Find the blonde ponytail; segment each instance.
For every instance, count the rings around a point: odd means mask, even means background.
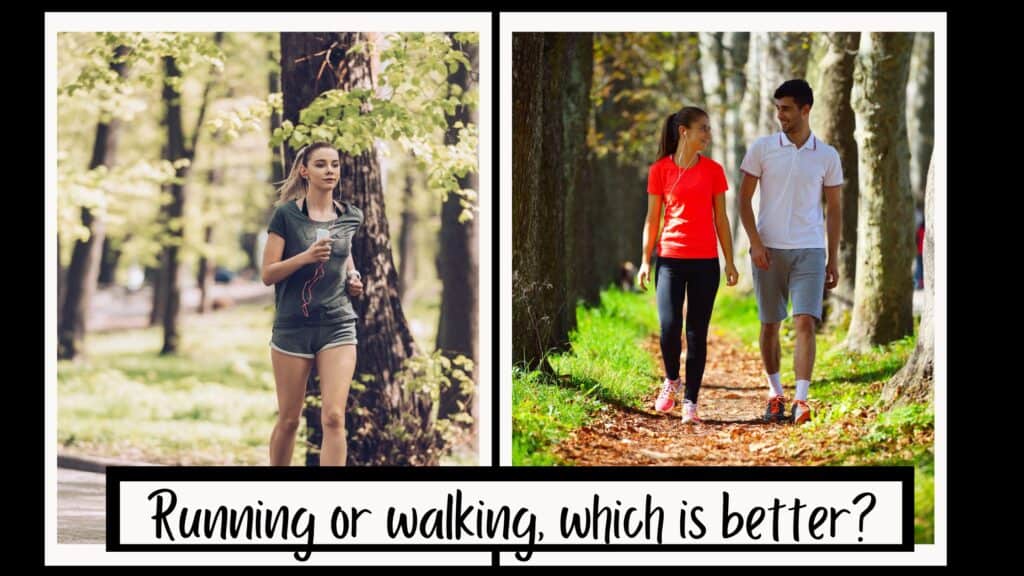
[[[307,166],[309,153],[320,148],[333,148],[332,144],[325,142],[315,142],[300,149],[297,153],[293,162],[291,170],[286,179],[278,183],[282,185],[278,188],[279,198],[275,205],[281,205],[302,198],[306,197],[308,182],[300,176],[299,165]]]

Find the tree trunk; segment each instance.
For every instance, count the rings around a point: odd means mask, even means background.
[[[477,363],[479,359],[478,328],[478,281],[477,218],[460,223],[459,216],[462,212],[461,197],[450,193],[442,206],[438,274],[443,286],[436,348],[452,356],[463,355],[474,361],[471,377],[474,383],[478,382]],[[438,413],[438,419],[449,417],[468,408],[475,417],[476,391],[465,392],[454,386],[441,395]],[[459,104],[454,115],[448,117],[448,128],[445,139],[447,145],[458,144],[458,130],[454,124],[459,121],[464,125],[477,122],[477,109]],[[460,94],[467,94],[473,88],[472,71],[461,65],[449,77],[449,84],[460,87]],[[465,52],[474,70],[478,68],[478,52],[476,44],[454,45]],[[478,189],[478,177],[475,171],[458,180],[461,188]]]
[[[207,80],[200,100],[198,113],[190,141],[186,141],[181,110],[181,94],[165,81],[163,94],[167,109],[165,122],[168,132],[167,148],[168,156],[173,161],[186,158],[189,164],[176,169],[175,179],[170,186],[172,201],[165,209],[165,221],[168,228],[168,241],[164,248],[163,272],[164,279],[162,283],[164,305],[163,322],[164,341],[161,351],[162,355],[176,354],[179,347],[179,324],[181,308],[180,262],[179,254],[184,242],[184,224],[183,219],[187,197],[185,186],[201,131],[213,82],[212,77]],[[174,57],[164,57],[166,79],[175,79],[180,82],[181,74]],[[222,41],[224,32],[215,32],[214,41],[218,46]]]
[[[63,308],[66,297],[66,277],[67,271],[63,264],[61,256],[61,247],[60,236],[58,233],[57,238],[57,247],[56,251],[57,255],[57,313],[58,334],[62,328],[63,322]]]
[[[857,241],[857,254],[854,309],[846,344],[851,350],[864,350],[899,339],[913,333],[912,304],[912,264],[916,251],[912,202],[909,180],[909,155],[905,118],[905,93],[913,33],[871,33],[862,35],[859,55],[856,64],[853,97],[860,157],[859,235]]]
[[[737,170],[749,144],[764,133],[761,129],[761,121],[762,99],[770,98],[771,94],[763,94],[762,69],[763,63],[766,58],[767,33],[763,32],[750,33],[748,55],[746,63],[746,87],[740,109],[740,116],[743,134],[743,146],[735,165]],[[753,290],[751,259],[749,255],[750,245],[749,237],[744,230],[734,237],[734,262],[739,274],[739,280],[735,290],[749,295]],[[760,199],[759,193],[755,193],[752,202],[753,212],[757,215]],[[738,192],[742,183],[742,172],[737,172],[737,181],[735,186],[737,191],[737,204],[739,201]]]
[[[70,263],[63,278],[64,293],[58,296],[63,299],[59,325],[58,346],[58,359],[73,359],[82,352],[92,297],[96,289],[103,246],[106,238],[106,227],[102,217],[83,207],[81,211],[82,224],[90,231],[87,240],[77,240],[74,244]],[[112,167],[115,162],[120,121],[114,117],[107,121],[100,121],[97,126],[92,155],[89,166],[90,170],[103,166]],[[124,62],[111,62],[110,67],[121,79],[126,75]],[[118,46],[115,50],[115,56],[122,56],[128,51],[126,46]]]
[[[934,32],[920,32],[916,34],[911,58],[907,92],[907,111],[908,135],[910,146],[910,172],[911,186],[916,206],[921,207],[924,202],[924,189],[929,167],[924,159],[931,159],[934,139]]]
[[[59,335],[58,359],[73,359],[83,352],[84,336],[86,331],[91,299],[96,287],[100,257],[105,229],[104,223],[100,217],[94,217],[90,210],[82,208],[82,224],[91,230],[89,240],[75,242],[71,262],[66,272],[64,303],[61,329]],[[97,141],[101,130],[97,130]]]
[[[262,269],[262,257],[259,238],[266,230],[265,223],[269,222],[275,207],[273,202],[268,201],[263,215],[259,222],[264,226],[253,233],[243,234],[242,244],[249,257],[250,267],[257,272],[257,278]],[[275,190],[285,178],[283,162],[284,156],[282,151],[284,144],[272,148],[270,166],[270,183]],[[280,73],[276,67],[271,67],[268,76],[268,91],[272,94],[281,92]],[[271,114],[269,120],[270,133],[273,134],[275,130],[281,126],[281,113],[274,109]],[[273,57],[273,51],[268,51],[268,59]]]
[[[575,300],[584,293],[588,265],[579,261],[587,256],[587,237],[580,232],[587,224],[582,186],[587,154],[586,142],[587,120],[590,110],[588,97],[593,63],[593,34],[587,33],[517,34],[513,35],[513,82],[516,87],[513,97],[513,248],[513,330],[514,362],[549,369],[544,360],[547,352],[567,346],[569,332],[575,324]]]
[[[200,293],[200,299],[197,308],[198,314],[206,314],[212,310],[211,287],[213,281],[215,266],[214,260],[206,255],[200,256],[197,272],[197,283]],[[208,247],[211,245],[213,237],[213,225],[206,225],[203,234],[203,244]]]
[[[932,404],[934,397],[934,331],[933,327],[934,309],[934,166],[932,157],[926,179],[925,204],[925,238],[923,250],[924,268],[924,308],[919,327],[915,348],[905,366],[885,384],[881,395],[882,407],[888,408],[909,403],[923,403]]]
[[[375,150],[356,156],[341,154],[340,197],[360,208],[364,215],[364,223],[353,239],[352,252],[355,265],[363,274],[364,296],[353,301],[359,319],[356,378],[366,386],[365,390],[353,389],[346,417],[348,437],[348,465],[435,464],[439,455],[433,448],[437,439],[432,417],[433,404],[427,395],[407,391],[396,376],[414,352],[413,340],[404,315],[397,289],[398,279],[392,256],[380,173]],[[297,123],[299,111],[310,104],[317,95],[331,89],[349,90],[374,86],[370,62],[363,54],[346,52],[356,43],[365,40],[363,33],[281,33],[281,63],[284,100],[284,119]],[[307,427],[314,431],[306,465],[319,465],[319,440],[315,432],[321,428],[319,407],[309,406],[305,411]],[[306,393],[320,395],[312,376]],[[295,151],[286,147],[287,165],[293,161]],[[325,57],[329,57],[328,69],[317,78]]]
[[[576,324],[576,301],[583,300],[592,304],[599,302],[599,293],[592,265],[593,251],[588,191],[584,184],[588,168],[588,152],[586,137],[589,128],[590,106],[590,89],[593,71],[593,33],[560,35],[545,45],[546,50],[550,49],[548,63],[558,60],[561,71],[559,80],[548,85],[552,91],[545,101],[545,119],[557,116],[562,134],[552,136],[560,139],[558,147],[562,154],[556,158],[545,155],[546,159],[554,161],[545,173],[548,183],[558,188],[566,196],[563,228],[556,228],[564,232],[566,265],[563,270],[566,299],[564,309],[564,322],[570,331]],[[560,103],[555,97],[554,90],[558,90],[557,98],[561,98]]]
[[[702,84],[705,96],[706,110],[709,114],[712,131],[712,147],[709,151],[714,159],[721,163],[726,162],[726,132],[725,128],[726,112],[726,84],[723,77],[725,69],[725,63],[722,44],[723,40],[723,33],[717,32],[700,32],[699,37],[700,56],[699,61]]]
[[[162,248],[160,254],[157,264],[155,268],[151,269],[152,287],[152,305],[150,315],[149,324],[151,327],[162,323],[166,310],[166,284],[168,277],[164,272],[164,264],[166,257],[164,250]],[[169,193],[169,187],[165,184],[162,188],[162,193]],[[161,219],[166,217],[161,213]],[[160,210],[163,212],[164,208]]]
[[[840,158],[845,179],[841,189],[842,229],[838,254],[839,285],[831,291],[828,303],[828,324],[841,323],[852,311],[856,268],[858,180],[858,152],[854,134],[856,126],[854,112],[850,103],[855,59],[860,42],[860,32],[847,33],[823,33],[816,36],[816,45],[821,51],[822,56],[817,66],[817,73],[812,77],[815,100],[811,117],[813,131],[825,142],[836,148]]]
[[[578,165],[574,156],[577,151],[566,134],[574,124],[575,119],[568,107],[572,105],[568,93],[573,87],[570,80],[573,63],[569,55],[575,48],[575,34],[547,34],[544,40],[544,62],[548,69],[543,72],[542,129],[541,186],[543,196],[549,198],[557,194],[564,197],[559,210],[553,210],[545,223],[554,225],[540,227],[538,231],[548,234],[554,241],[553,249],[558,253],[558,259],[563,265],[550,270],[557,300],[553,303],[557,308],[556,341],[559,346],[568,345],[568,333],[575,325],[575,301],[580,291],[579,279],[571,270],[579,264],[573,261],[577,246],[575,226],[578,206],[576,183]]]
[[[646,166],[639,168],[627,162],[611,147],[603,156],[594,155],[589,165],[592,174],[588,204],[592,205],[591,232],[593,247],[590,265],[594,279],[599,289],[614,281],[619,282],[624,269],[638,267],[642,249],[641,234],[647,206],[647,196],[645,192]],[[602,88],[603,96],[601,103],[593,112],[594,131],[602,142],[615,142],[619,132],[629,128],[627,118],[632,118],[638,112],[636,103],[630,99],[616,97],[635,89],[637,81],[633,75],[615,73],[614,55],[626,50],[631,41],[630,34],[610,33],[601,35],[598,42],[608,45],[603,61],[597,63],[605,70],[608,86]]]
[[[746,147],[743,134],[743,123],[740,116],[740,108],[747,83],[744,70],[749,53],[750,32],[729,32],[723,34],[723,59],[725,66],[726,107],[725,112],[724,133],[721,137],[725,139],[725,168],[729,181],[726,204],[734,247],[738,241],[742,226],[740,221],[739,212],[740,201],[739,188],[742,181],[742,174],[739,169]]]
[[[104,240],[99,267],[98,281],[98,286],[109,286],[115,283],[116,277],[116,272],[121,254],[120,250],[113,247],[111,239],[108,235]]]
[[[179,344],[178,328],[180,308],[179,254],[184,228],[182,218],[185,206],[185,193],[184,182],[188,174],[188,167],[176,168],[175,181],[170,184],[171,203],[164,207],[165,220],[169,237],[163,249],[162,268],[162,293],[164,304],[162,319],[164,340],[161,354],[176,354]],[[167,148],[168,158],[173,162],[186,157],[185,142],[181,108],[181,94],[170,86],[168,81],[181,81],[181,74],[174,57],[163,57],[166,79],[163,90],[163,96],[166,107],[165,127],[167,128]]]
[[[416,211],[414,207],[413,180],[411,171],[406,171],[404,178],[403,195],[403,202],[399,238],[399,270],[400,280],[398,285],[399,295],[403,302],[407,302],[406,297],[416,277],[416,268],[415,243],[413,235],[417,225]]]
[[[203,240],[204,253],[200,258],[197,269],[197,283],[200,293],[200,297],[197,312],[204,315],[212,310],[210,291],[215,269],[215,263],[211,257],[207,256],[212,244],[214,228],[212,222],[204,225]],[[208,181],[211,188],[220,184],[222,180],[222,168],[212,168],[208,174]],[[209,197],[206,201],[209,206]],[[209,212],[204,210],[204,214]]]
[[[513,214],[513,363],[525,363],[528,367],[542,366],[546,353],[560,342],[564,329],[559,301],[564,303],[564,286],[560,277],[563,267],[559,246],[562,242],[553,232],[560,229],[560,215],[564,212],[565,196],[560,193],[550,197],[551,187],[542,187],[543,155],[553,153],[544,149],[546,127],[542,121],[545,93],[545,42],[548,35],[540,33],[513,33],[513,142],[512,146],[513,162],[512,194]]]

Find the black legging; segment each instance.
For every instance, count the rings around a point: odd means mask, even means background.
[[[684,295],[689,298],[686,320],[686,334],[687,342],[685,398],[696,403],[705,367],[708,329],[720,278],[719,258],[697,259],[680,259],[659,257],[657,261],[656,292],[660,326],[660,344],[667,377],[672,380],[679,378]]]

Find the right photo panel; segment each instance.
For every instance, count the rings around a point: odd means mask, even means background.
[[[803,19],[769,32],[752,15],[714,30],[713,18],[687,29],[688,15],[675,15],[653,32],[649,16],[639,31],[607,30],[634,24],[601,22],[590,31],[544,31],[558,25],[517,15],[511,20],[511,295],[511,372],[505,444],[512,466],[723,466],[736,467],[913,466],[916,544],[934,544],[936,429],[943,430],[945,391],[935,380],[936,339],[944,340],[943,308],[934,305],[945,284],[944,269],[937,276],[937,237],[943,234],[945,198],[935,193],[935,164],[945,159],[944,124],[937,133],[936,90],[936,41],[933,24],[906,19],[907,31],[879,31],[863,18],[831,18],[826,27]]]

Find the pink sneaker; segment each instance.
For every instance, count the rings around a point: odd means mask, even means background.
[[[665,379],[660,393],[655,403],[655,408],[657,411],[666,412],[671,410],[675,403],[674,396],[680,386],[681,380],[679,379],[673,381]]]
[[[697,416],[697,404],[685,399],[684,402],[682,412],[682,424],[692,423],[699,424],[704,422]]]

